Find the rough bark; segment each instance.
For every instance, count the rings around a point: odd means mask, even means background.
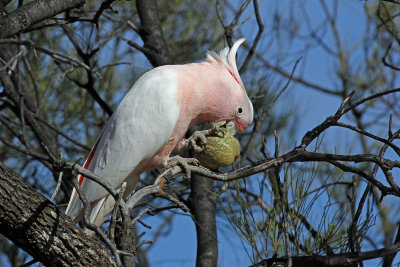
[[[194,217],[197,235],[197,248],[196,267],[210,267],[217,266],[218,262],[218,246],[217,239],[216,218],[215,214],[216,206],[216,196],[211,191],[215,181],[199,175],[193,175],[191,183],[190,210]]]
[[[0,19],[0,38],[6,38],[21,32],[26,29],[30,26],[38,22],[42,21],[46,19],[73,8],[80,7],[84,5],[86,1],[84,0],[38,0],[36,1],[32,1],[11,12],[7,15],[1,18]]]
[[[116,239],[115,241],[118,249],[122,250],[126,252],[132,253],[132,257],[131,255],[121,255],[121,259],[124,266],[135,267],[136,265],[135,259],[136,251],[135,246],[138,239],[137,238],[134,232],[134,231],[133,227],[126,223],[123,223],[121,218],[117,223],[116,230]]]
[[[47,266],[115,266],[111,256],[107,250],[102,247],[100,242],[87,235],[79,228],[74,225],[70,218],[56,208],[56,206],[35,190],[23,183],[21,179],[9,169],[0,162],[0,233],[2,234],[27,252],[33,257]]]
[[[173,62],[169,53],[168,47],[165,40],[157,10],[157,4],[155,0],[137,0],[136,5],[141,24],[139,33],[144,43],[144,47],[143,51],[150,62],[154,67],[169,64]]]

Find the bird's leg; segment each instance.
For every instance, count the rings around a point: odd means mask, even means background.
[[[199,166],[200,164],[198,160],[194,158],[184,158],[178,155],[169,159],[165,167],[166,169],[171,168],[175,166],[180,166],[185,173],[184,178],[186,179],[191,177],[190,165]]]
[[[177,146],[177,151],[182,151],[180,150],[192,148],[196,153],[203,151],[205,146],[207,142],[206,137],[214,134],[218,132],[224,133],[220,127],[218,126],[217,126],[210,129],[200,131],[196,131],[188,138],[187,139],[183,139]]]

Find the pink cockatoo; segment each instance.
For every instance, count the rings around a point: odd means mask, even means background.
[[[239,39],[232,47],[223,49],[219,55],[213,52],[208,52],[205,62],[182,65],[169,65],[158,67],[149,71],[139,78],[131,89],[123,99],[117,109],[107,123],[85,162],[84,167],[108,181],[114,189],[118,189],[126,181],[125,198],[136,188],[141,173],[159,167],[165,167],[170,158],[171,151],[180,149],[185,140],[184,136],[189,127],[198,121],[218,122],[223,121],[234,121],[239,132],[244,130],[253,122],[253,107],[239,75],[235,58],[238,48],[245,39]],[[91,204],[90,222],[99,226],[103,224],[113,209],[115,203],[113,199],[102,186],[80,175],[78,181],[82,192]],[[80,220],[83,214],[83,204],[74,188],[66,213],[76,222]]]

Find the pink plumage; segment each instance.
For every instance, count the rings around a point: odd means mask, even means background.
[[[223,49],[218,56],[215,52],[208,52],[206,62],[181,65],[169,65],[156,68],[144,74],[134,85],[124,98],[106,125],[89,155],[84,167],[107,180],[116,189],[120,188],[123,182],[127,183],[125,196],[129,195],[135,188],[142,172],[166,165],[173,150],[179,148],[187,129],[197,121],[234,121],[238,130],[243,132],[253,121],[253,108],[239,75],[236,64],[235,58],[237,50],[244,39],[240,39],[232,47]],[[97,225],[102,225],[113,209],[114,201],[101,186],[83,177],[79,177],[79,184],[83,193],[91,204],[91,210],[90,221]],[[75,188],[65,212],[76,222],[83,216],[82,205]]]

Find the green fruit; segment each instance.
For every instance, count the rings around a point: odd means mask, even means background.
[[[207,136],[207,143],[203,151],[197,154],[197,158],[203,166],[212,170],[216,170],[220,167],[226,167],[230,165],[239,157],[240,153],[240,146],[239,142],[230,132],[223,129],[226,134],[219,132],[212,136]]]

